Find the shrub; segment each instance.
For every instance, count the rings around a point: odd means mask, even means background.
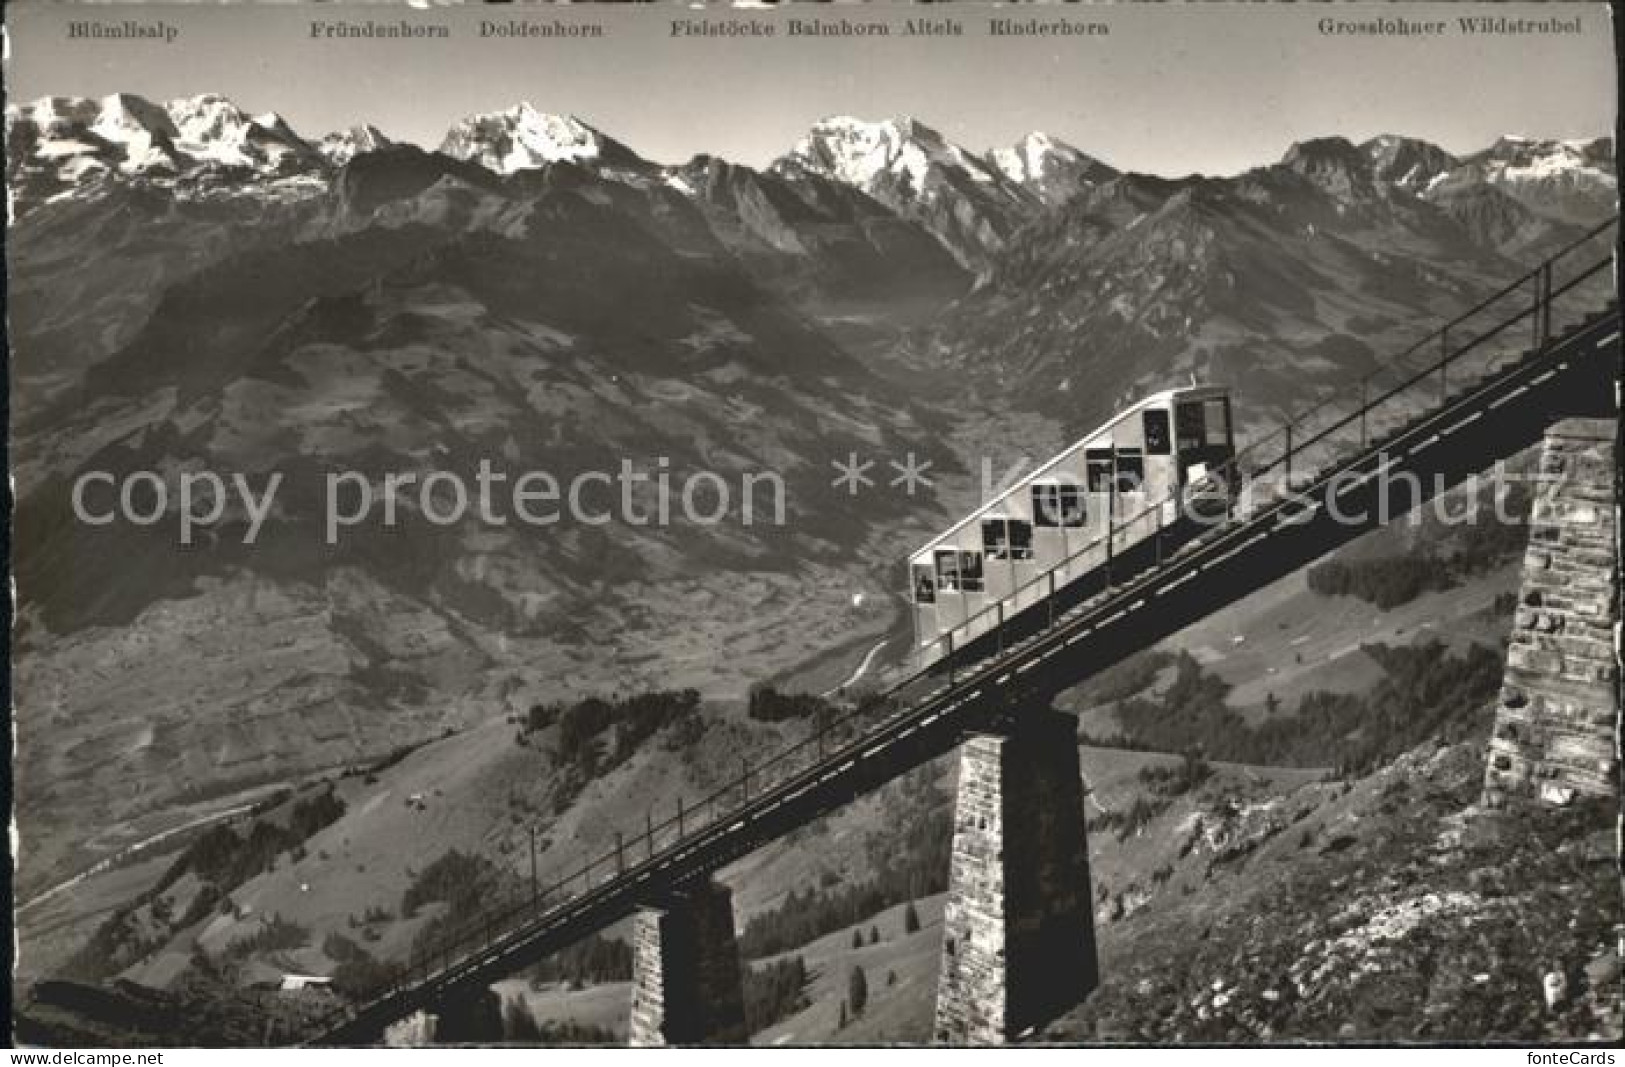
[[[1312,591],[1327,596],[1350,595],[1386,610],[1405,604],[1428,592],[1451,588],[1457,582],[1448,567],[1429,557],[1392,556],[1379,559],[1348,562],[1333,560],[1310,567],[1306,573],[1307,584]]]
[[[848,976],[848,994],[847,1001],[851,1006],[853,1014],[861,1015],[866,1007],[868,994],[868,986],[866,976],[862,967],[854,965],[850,970]]]
[[[404,893],[400,911],[403,916],[411,917],[421,905],[433,902],[446,902],[452,912],[473,912],[480,908],[486,885],[495,874],[494,866],[485,858],[452,849],[433,861],[413,880]]]
[[[750,718],[768,722],[811,719],[821,716],[830,717],[834,706],[820,697],[803,693],[782,693],[769,685],[755,689],[750,693],[747,712]]]
[[[811,885],[791,890],[777,907],[758,914],[748,921],[739,941],[746,958],[759,958],[781,953],[845,928],[852,928],[856,947],[863,947],[855,924],[886,909],[946,888],[952,843],[951,812],[946,795],[931,777],[920,778],[919,793],[908,801],[929,816],[912,820],[889,842],[890,847],[874,856],[875,874],[865,881],[821,889]]]
[[[1196,788],[1213,775],[1212,766],[1198,755],[1187,753],[1175,767],[1154,766],[1142,768],[1138,774],[1139,780],[1159,796],[1174,797],[1182,795]]]
[[[302,947],[309,943],[310,935],[309,930],[291,921],[283,919],[279,914],[273,913],[253,932],[229,942],[225,953],[228,957],[241,958],[255,953],[288,950]]]
[[[559,981],[581,985],[631,979],[633,962],[631,946],[626,940],[593,934],[565,948],[538,963],[531,971],[532,980],[540,982]]]
[[[805,994],[807,975],[803,959],[799,955],[774,961],[762,967],[748,967],[744,976],[744,1004],[747,1029],[755,1033],[807,1007],[809,1002]]]
[[[1109,741],[1118,747],[1152,751],[1202,753],[1203,757],[1244,763],[1297,766],[1335,765],[1342,774],[1363,772],[1447,728],[1465,728],[1469,713],[1489,702],[1499,687],[1502,665],[1500,652],[1477,644],[1456,657],[1440,642],[1408,647],[1367,644],[1361,649],[1382,667],[1386,676],[1367,693],[1359,695],[1315,691],[1304,695],[1295,711],[1254,725],[1225,703],[1230,687],[1183,652],[1177,659],[1175,681],[1159,700],[1139,698],[1124,702],[1118,716],[1125,732]],[[1144,797],[1128,810],[1103,816],[1090,824],[1100,828],[1141,824],[1154,814]],[[1203,774],[1196,756],[1191,756],[1179,771],[1166,778],[1157,777],[1158,801],[1166,805],[1166,790]]]

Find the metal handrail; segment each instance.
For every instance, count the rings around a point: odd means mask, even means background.
[[[973,687],[1003,665],[996,656],[923,696],[915,706],[895,710],[895,699],[930,676],[929,668],[913,672],[848,711],[819,724],[813,735],[785,748],[763,763],[752,766],[690,806],[679,797],[676,813],[657,823],[647,819],[643,832],[628,839],[617,835],[617,847],[594,857],[544,887],[534,881],[515,903],[484,912],[457,926],[435,945],[416,953],[362,1004],[342,1007],[319,1022],[320,1031],[330,1030],[393,998],[434,982],[450,982],[539,930],[541,923],[565,920],[598,902],[627,878],[637,878],[711,841],[752,814],[749,784],[811,752],[815,757],[805,769],[758,790],[759,801],[809,781],[823,768],[857,757],[891,726],[935,710],[950,709],[980,693]],[[1244,475],[1242,462],[1324,410],[1338,399],[1335,395],[1322,400],[1234,454],[1211,474],[1254,480],[1301,455],[1413,386],[1445,371],[1461,357],[1531,315],[1537,316],[1537,349],[1550,339],[1550,304],[1613,262],[1611,252],[1556,288],[1551,285],[1551,267],[1618,224],[1617,217],[1592,228],[1511,283],[1420,339],[1392,360],[1360,377],[1362,403],[1352,412]],[[1112,540],[1182,497],[1176,491],[1117,523],[1083,547],[955,628],[963,629]],[[1535,301],[1457,347],[1448,347],[1449,332],[1531,281],[1537,282]],[[1365,388],[1381,374],[1398,368],[1403,361],[1434,342],[1440,342],[1440,357],[1373,398]],[[832,752],[825,746],[860,720],[889,709],[892,713]],[[1198,542],[1222,540],[1223,526],[1203,536]],[[657,850],[659,836],[676,829],[676,838]],[[645,859],[628,865],[627,852],[642,850]],[[592,873],[602,867],[615,873],[595,883]],[[736,792],[741,796],[737,807],[721,807]],[[518,876],[508,872],[507,887],[521,885]],[[1143,571],[1139,580],[1149,580],[1160,568]],[[1014,618],[1001,615],[997,633]],[[1039,632],[1053,628],[1058,620],[1053,618]]]

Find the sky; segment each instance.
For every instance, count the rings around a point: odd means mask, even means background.
[[[219,91],[253,114],[274,109],[307,137],[366,121],[395,138],[435,147],[449,126],[463,116],[528,101],[540,110],[573,114],[657,162],[680,162],[701,151],[758,166],[786,152],[815,120],[836,113],[876,119],[911,114],[976,152],[1010,143],[1040,129],[1122,169],[1167,175],[1232,173],[1277,159],[1293,141],[1336,133],[1357,140],[1387,132],[1417,135],[1458,153],[1483,148],[1505,133],[1575,139],[1613,133],[1616,92],[1609,11],[1604,4],[1349,4],[841,5],[753,11],[661,5],[464,5],[421,8],[373,3],[87,4],[15,0],[8,4],[7,96],[138,94],[157,100]],[[957,17],[966,34],[958,38],[821,39],[673,39],[672,19],[885,19],[900,28],[904,18]],[[436,23],[453,28],[451,40],[320,41],[309,38],[315,18]],[[1453,31],[1435,39],[1327,36],[1317,26],[1326,17],[1445,19]],[[66,23],[90,17],[105,21],[163,18],[181,30],[177,43],[67,40]],[[479,22],[515,18],[600,22],[604,40],[480,39]],[[1092,38],[995,38],[984,32],[990,16],[1104,22],[1110,34]],[[1453,30],[1467,15],[1581,19],[1581,34],[1471,36]]]

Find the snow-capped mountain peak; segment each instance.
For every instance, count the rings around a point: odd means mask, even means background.
[[[1504,135],[1480,157],[1490,171],[1508,180],[1523,180],[1555,177],[1561,174],[1589,170],[1603,172],[1603,165],[1612,164],[1614,156],[1612,140],[1608,138],[1588,140],[1542,140],[1516,135]]]
[[[166,109],[178,132],[175,146],[197,161],[277,173],[318,162],[320,157],[275,111],[253,118],[230,100],[218,94],[209,93],[168,102]]]
[[[917,193],[923,192],[927,185],[945,172],[990,184],[1000,177],[987,163],[944,138],[939,132],[913,118],[903,116],[872,122],[845,115],[820,119],[782,161],[861,188],[871,189],[881,181],[903,180]]]
[[[1429,188],[1441,177],[1457,167],[1460,161],[1438,146],[1420,139],[1385,133],[1362,143],[1358,148],[1370,163],[1376,180],[1413,192]]]
[[[1056,141],[1047,134],[1040,131],[1033,131],[1012,147],[992,150],[989,154],[989,162],[1014,181],[1025,182],[1042,179],[1058,155],[1077,152],[1069,147]]]
[[[1082,188],[1094,185],[1118,175],[1114,169],[1042,131],[1033,131],[1013,146],[990,151],[987,156],[988,163],[1009,180],[1029,189],[1050,205],[1059,204]]]
[[[1613,139],[1605,137],[1588,140],[1543,140],[1507,134],[1486,150],[1465,160],[1458,177],[1468,177],[1498,188],[1537,212],[1579,223],[1618,212],[1615,154]]]
[[[128,174],[178,170],[180,163],[172,142],[177,130],[164,108],[133,94],[115,93],[102,98],[46,97],[21,106],[7,107],[8,176],[28,170],[49,171],[69,183],[115,170]]]
[[[93,132],[112,141],[123,141],[134,135],[145,134],[175,137],[177,129],[166,109],[134,94],[116,93],[102,98],[95,120],[90,127]]]
[[[541,113],[526,101],[506,110],[473,115],[460,121],[449,130],[440,147],[441,153],[479,164],[498,173],[508,174],[564,161],[585,164],[623,164],[635,158],[630,151],[573,115]]]
[[[94,121],[100,110],[100,102],[91,99],[74,97],[45,96],[24,104],[8,104],[6,108],[6,122],[8,127],[21,123],[29,123],[46,133],[63,133],[76,126],[83,127]]]
[[[369,124],[359,124],[354,126],[327,134],[315,146],[317,151],[334,166],[342,166],[358,155],[393,147],[394,142],[376,127]]]
[[[253,119],[222,95],[206,94],[158,104],[136,94],[116,93],[101,98],[49,97],[6,109],[8,182],[25,202],[48,199],[83,185],[94,189],[110,174],[168,187],[185,178],[189,195],[231,195],[241,185],[278,188],[277,196],[309,194],[327,166],[322,157],[274,112]]]
[[[191,154],[206,158],[218,159],[224,162],[240,162],[239,147],[247,138],[252,120],[228,99],[217,94],[202,94],[169,102],[166,109],[179,134],[178,141]]]

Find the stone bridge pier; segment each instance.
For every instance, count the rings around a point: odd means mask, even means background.
[[[1555,424],[1547,431],[1537,473],[1522,582],[1486,773],[1485,801],[1493,806],[1528,798],[1562,804],[1582,795],[1613,796],[1619,787],[1618,738],[1620,710],[1615,637],[1618,586],[1617,517],[1614,485],[1616,424],[1610,419],[1570,419]]]
[[[659,906],[644,907],[634,915],[632,997],[627,1043],[635,1047],[648,1046],[748,1043],[743,1006],[742,966],[734,926],[731,889],[711,879],[672,895]]]
[[[969,1045],[1001,1044],[1051,1020],[1082,1001],[1098,982],[1093,906],[1074,718],[1047,708],[1016,713],[1002,733],[972,736],[961,745],[951,865],[933,1035],[938,1044]]]

